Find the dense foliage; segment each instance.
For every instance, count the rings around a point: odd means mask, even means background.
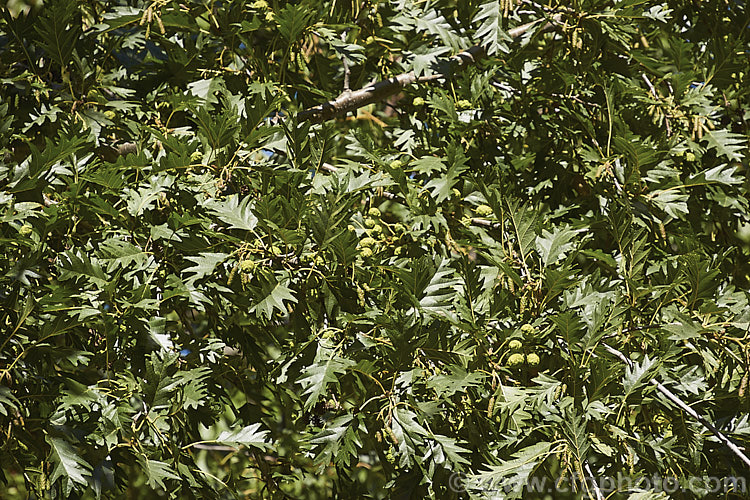
[[[0,35],[0,478],[8,495],[50,497],[143,497],[394,498],[535,497],[529,480],[543,481],[556,498],[603,498],[614,492],[596,478],[633,478],[609,498],[666,498],[662,482],[634,483],[640,478],[670,478],[680,484],[674,498],[745,497],[738,485],[717,493],[712,478],[744,478],[749,468],[718,437],[655,387],[657,381],[742,447],[750,444],[749,231],[747,136],[750,116],[750,48],[745,3],[732,0],[589,0],[543,5],[530,1],[226,1],[54,0],[29,6],[14,0],[2,12]],[[353,89],[412,70],[418,75],[447,74],[320,125],[298,119],[297,112],[339,96],[347,79]],[[448,58],[479,43],[486,55],[453,72]]]

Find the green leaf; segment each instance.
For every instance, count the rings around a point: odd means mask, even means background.
[[[251,231],[257,226],[258,220],[252,211],[252,197],[248,196],[240,201],[239,196],[235,194],[228,197],[223,201],[213,200],[209,200],[206,204],[210,211],[223,222],[229,225],[229,229],[238,229]]]
[[[410,410],[399,406],[393,412],[392,430],[398,441],[398,448],[400,457],[399,464],[402,467],[411,467],[417,458],[418,448],[424,443],[425,438],[432,437],[431,433],[428,431],[419,423],[417,414]]]
[[[198,134],[211,149],[215,151],[230,145],[231,142],[236,139],[240,129],[240,125],[236,109],[232,108],[220,113],[212,112],[206,107],[198,109],[193,109],[194,116],[194,120],[198,127]]]
[[[509,201],[507,205],[511,225],[516,236],[516,242],[519,248],[521,261],[525,262],[528,256],[533,249],[536,238],[536,225],[537,221],[536,214],[533,210],[525,205],[521,205],[518,201]]]
[[[183,269],[182,274],[188,282],[194,282],[199,279],[212,275],[217,266],[226,260],[229,255],[224,253],[216,253],[204,252],[197,256],[186,256],[185,259],[194,263],[196,265]]]
[[[19,402],[16,398],[12,393],[9,388],[5,387],[0,387],[0,414],[7,417],[13,412],[18,411],[19,407]]]
[[[725,129],[719,129],[715,130],[707,130],[704,135],[704,139],[708,144],[708,148],[715,150],[717,156],[723,156],[732,161],[741,161],[744,156],[742,153],[747,147],[747,138],[745,135],[731,132]]]
[[[135,263],[136,269],[140,269],[146,261],[148,257],[148,253],[132,243],[116,238],[110,238],[101,243],[99,247],[98,254],[99,260],[107,265],[107,272],[111,273],[119,268],[128,270],[132,270],[131,266]]]
[[[424,156],[417,159],[410,164],[411,169],[423,175],[430,176],[436,173],[441,173],[445,171],[446,167],[444,159],[433,156]]]
[[[627,399],[629,395],[634,393],[636,389],[640,388],[649,381],[651,371],[657,365],[657,360],[653,359],[649,359],[648,355],[645,355],[642,363],[634,363],[632,367],[626,367],[626,373],[623,379],[623,390],[624,388],[623,402]]]
[[[636,279],[641,275],[650,251],[648,244],[648,239],[645,230],[635,230],[630,232],[624,241],[622,246],[624,257],[620,262],[621,273],[626,277],[630,279]]]
[[[166,480],[179,480],[180,477],[170,465],[164,462],[150,459],[144,455],[139,455],[138,461],[146,475],[147,485],[153,488],[158,488],[165,491],[167,488],[164,482]]]
[[[445,45],[455,50],[463,50],[462,40],[454,28],[443,16],[434,9],[429,9],[414,20],[418,31],[425,31],[438,36]]]
[[[542,234],[536,238],[536,248],[542,258],[543,265],[546,267],[557,262],[561,259],[565,257],[566,253],[575,247],[575,243],[570,242],[580,233],[584,230],[572,230],[569,225],[560,229],[556,229],[552,232],[546,230],[542,230]]]
[[[452,190],[459,180],[461,173],[465,171],[467,167],[465,165],[466,158],[461,156],[456,156],[454,161],[449,165],[447,173],[445,175],[434,178],[425,184],[424,189],[430,191],[432,196],[437,203],[441,203],[452,196]]]
[[[293,294],[291,289],[279,282],[274,283],[274,279],[270,281],[266,281],[262,291],[268,293],[254,305],[250,308],[250,312],[254,312],[257,317],[269,319],[272,317],[275,309],[282,314],[287,314],[287,307],[284,303],[285,300],[294,303],[298,302]]]
[[[582,470],[586,463],[589,451],[591,446],[589,442],[586,430],[586,420],[573,409],[568,409],[564,418],[563,432],[567,442],[567,446],[571,453],[576,463],[576,470]]]
[[[456,439],[441,435],[433,435],[432,438],[437,446],[431,446],[431,450],[432,458],[435,464],[447,464],[453,469],[460,469],[461,466],[471,464],[468,460],[459,454],[471,454],[470,450],[458,445]]]
[[[559,333],[571,350],[579,350],[580,346],[579,345],[585,326],[576,312],[572,311],[564,311],[551,318],[559,331]]]
[[[439,57],[451,51],[449,47],[420,47],[413,55],[410,59],[412,69],[416,76],[420,76],[431,73],[429,70],[436,68],[439,63]],[[429,101],[434,104],[436,100]]]
[[[342,41],[334,31],[323,28],[319,28],[318,31],[324,38],[336,55],[337,59],[342,60],[346,60],[350,66],[363,62],[366,58],[364,51],[365,47],[357,44],[349,43]]]
[[[513,454],[509,460],[501,460],[501,465],[491,466],[486,470],[470,476],[466,484],[467,490],[492,491],[505,490],[519,492],[519,488],[526,484],[530,476],[536,469],[551,453],[551,443],[542,441],[526,447]]]
[[[304,410],[308,410],[317,403],[320,397],[326,390],[329,384],[338,384],[338,376],[346,373],[347,368],[353,367],[356,363],[349,359],[342,357],[338,354],[338,348],[323,340],[318,346],[316,355],[311,365],[305,368],[302,372],[300,377],[297,381],[303,388],[303,396],[306,396],[304,403]]]
[[[737,171],[737,167],[726,164],[722,164],[693,175],[684,183],[688,186],[711,184],[715,183],[728,185],[739,184],[743,182],[743,179],[739,176],[734,176]]]
[[[349,267],[355,260],[358,254],[357,245],[359,240],[354,233],[344,229],[330,239],[326,246],[330,247],[335,257],[335,262],[330,263],[345,268]]]
[[[66,71],[76,42],[80,35],[80,25],[73,22],[73,17],[76,10],[76,3],[69,0],[58,0],[45,8],[42,15],[35,24],[35,28],[41,39],[40,45],[51,59],[52,59]]]
[[[58,174],[71,174],[64,166],[62,162],[68,159],[84,147],[87,138],[78,135],[69,137],[61,132],[54,141],[48,137],[44,137],[44,147],[41,151],[35,144],[29,144],[30,156],[13,170],[9,185],[11,192],[21,192],[33,189],[43,184],[50,184],[56,181]]]
[[[467,388],[479,386],[481,381],[487,376],[481,373],[469,373],[460,366],[452,365],[444,369],[443,373],[430,377],[427,382],[427,387],[435,391],[440,398],[449,397],[453,395],[457,392],[465,392]]]
[[[460,285],[460,281],[454,269],[448,266],[449,262],[445,260],[440,262],[423,290],[419,303],[420,308],[431,315],[440,316],[448,318],[452,316],[450,312],[450,307],[455,297],[456,292]]]
[[[197,409],[205,404],[208,399],[208,393],[207,380],[212,374],[210,367],[203,367],[176,373],[175,379],[182,384],[182,407],[186,409],[190,408]]]
[[[671,218],[684,218],[689,212],[688,206],[689,194],[675,190],[666,189],[668,190],[660,190],[650,193],[649,197],[654,204],[661,210],[665,211]]]
[[[45,439],[50,446],[51,452],[50,460],[54,466],[50,479],[50,483],[55,483],[58,479],[62,478],[63,489],[66,495],[70,495],[74,489],[79,489],[86,486],[89,483],[87,478],[91,476],[91,466],[79,455],[77,451],[70,443],[63,439],[52,437],[48,435]]]
[[[664,491],[660,492],[643,491],[639,492],[631,493],[627,498],[627,500],[666,500],[670,497]]]
[[[146,185],[139,190],[131,189],[124,190],[124,197],[126,201],[128,213],[134,217],[139,217],[146,211],[153,209],[154,202],[156,201],[169,185],[169,181],[164,178],[155,178],[152,183]]]
[[[481,3],[478,11],[472,21],[474,23],[481,23],[475,35],[480,41],[488,55],[492,56],[502,52],[507,53],[509,49],[506,42],[513,41],[502,28],[502,15],[501,2],[497,0]]]
[[[683,470],[696,477],[723,477],[727,470],[744,470],[742,457],[653,388],[656,379],[746,446],[749,434],[750,378],[744,337],[750,324],[750,210],[746,156],[750,96],[745,3],[701,2],[701,9],[639,0],[558,5],[502,1],[236,2],[93,2],[12,0],[0,12],[0,300],[0,453],[8,462],[3,498],[25,479],[34,494],[59,498],[240,496],[438,498],[555,497],[553,478],[582,487],[561,496],[597,496],[580,481],[625,468],[634,478]],[[327,116],[337,95],[361,108],[319,123],[302,120],[304,109],[321,106]],[[477,473],[486,483],[467,483],[468,492],[448,491],[456,473]],[[705,480],[685,495],[711,498]],[[602,349],[603,342],[622,351],[630,363]],[[55,453],[44,436],[61,440]],[[353,92],[341,95],[346,75]],[[548,491],[532,491],[544,478]]]
[[[78,281],[82,279],[90,282],[100,288],[102,288],[108,284],[109,280],[99,264],[98,259],[89,257],[78,249],[76,252],[70,251],[66,252],[60,256],[60,261],[58,265],[60,272],[59,280],[71,280]]]
[[[187,85],[189,93],[199,98],[199,102],[203,105],[211,106],[219,103],[219,96],[226,91],[226,85],[223,77],[220,76],[213,78],[195,80]]]
[[[226,430],[219,434],[215,441],[217,443],[232,446],[244,446],[263,450],[270,447],[267,441],[268,430],[260,430],[261,424],[257,423],[234,430]]]
[[[291,3],[284,6],[275,17],[279,25],[279,33],[289,42],[295,42],[305,30],[309,17],[313,14],[304,6]]]
[[[640,172],[644,170],[658,161],[657,151],[654,145],[638,136],[630,135],[632,136],[617,136],[613,138],[613,144],[617,150],[625,154],[628,161],[627,169],[630,173],[627,178],[635,178],[640,177]]]
[[[655,20],[660,22],[667,23],[671,18],[671,14],[674,9],[670,9],[663,5],[654,5],[644,12],[644,17]]]
[[[720,269],[712,268],[712,263],[703,260],[698,256],[694,254],[688,254],[683,259],[683,271],[688,280],[691,288],[691,292],[689,296],[690,304],[695,304],[697,300],[709,298],[713,295],[719,284]]]
[[[437,91],[430,99],[429,103],[431,107],[445,114],[445,117],[449,120],[454,123],[458,121],[458,116],[454,100],[442,91]],[[432,178],[434,179],[430,182],[437,183],[437,178]],[[451,180],[457,181],[454,175]],[[451,186],[447,188],[449,190],[453,187]],[[442,179],[448,179],[447,176]]]
[[[358,458],[358,452],[362,445],[359,426],[359,419],[355,419],[351,413],[337,417],[328,423],[324,429],[310,439],[311,443],[317,445],[321,448],[316,457],[316,461],[321,467],[325,468],[332,462],[345,467],[351,466],[352,459]]]
[[[450,305],[454,301],[456,289],[460,286],[460,282],[456,275],[455,270],[447,266],[447,260],[443,260],[436,265],[426,256],[425,256],[417,260],[413,261],[410,269],[399,268],[394,270],[403,283],[402,290],[406,293],[413,305],[418,307],[429,314],[446,317],[452,316]]]

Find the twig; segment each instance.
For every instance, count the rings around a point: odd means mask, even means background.
[[[688,414],[700,422],[705,427],[709,430],[726,446],[748,466],[750,467],[750,459],[732,441],[708,421],[680,399],[677,396],[655,379],[651,379],[650,383],[654,385],[662,394]]]
[[[343,93],[335,99],[314,107],[303,110],[296,115],[299,122],[308,121],[314,123],[320,123],[373,103],[381,101],[394,94],[411,84],[431,82],[448,77],[455,70],[464,68],[471,64],[475,64],[484,54],[484,48],[477,45],[451,57],[448,61],[447,70],[431,75],[417,76],[413,71],[401,74],[386,80],[371,84],[361,89],[353,91],[348,90],[348,80],[347,73],[348,67],[345,62],[345,88]],[[519,38],[535,26],[545,20],[537,20],[509,30],[508,35],[512,38]],[[553,16],[542,28],[542,30],[552,29],[554,21],[559,19],[561,14]]]
[[[649,88],[652,94],[655,99],[659,99],[655,89],[653,85],[645,74],[646,73],[642,73],[642,78],[645,82]]]
[[[615,172],[610,172],[612,175],[613,180],[618,192],[622,193],[623,189],[617,178],[617,176]],[[616,158],[614,164],[615,162],[615,166],[619,169],[620,167],[620,163],[619,158]]]
[[[493,78],[491,82],[491,85],[505,92],[507,92],[513,94],[521,94],[520,90],[517,90],[510,86],[497,80],[497,79]]]
[[[578,95],[569,95],[557,93],[552,93],[551,96],[561,99],[570,99],[581,104],[585,106],[589,106],[599,108],[602,106],[600,104],[582,100]]]
[[[576,12],[572,8],[561,6],[557,6],[553,8],[540,4],[531,0],[521,0],[521,4],[522,3],[533,6],[535,8],[541,10],[545,12],[558,12],[562,11],[572,13]]]
[[[740,448],[712,424],[700,415],[656,379],[652,378],[650,382],[661,393],[669,400],[695,419],[718,438],[719,441],[726,446],[750,468],[750,458],[747,457]],[[609,352],[617,357],[631,368],[634,363],[621,352],[614,348],[604,343],[600,344]]]
[[[592,479],[592,483],[594,490],[596,494],[596,500],[604,500],[604,498],[597,482],[595,479],[590,467],[588,461],[585,461],[584,464],[586,471]]]
[[[202,450],[222,452],[230,453],[234,453],[238,452],[238,449],[234,447],[224,445],[196,443],[191,448]]]
[[[488,227],[492,229],[498,229],[502,227],[502,224],[498,223],[494,223],[485,219],[477,218],[472,218],[471,220],[471,224],[481,226]]]
[[[645,82],[649,88],[655,100],[660,102],[660,98],[657,93],[653,85],[648,78],[644,72],[641,77]],[[672,136],[670,123],[669,118],[665,115],[664,117],[667,130],[667,135]]]
[[[414,83],[431,81],[446,77],[441,73],[433,75],[418,77],[413,71],[401,74],[389,79],[378,82],[355,91],[344,91],[340,96],[333,100],[317,106],[302,111],[297,114],[298,121],[309,121],[315,123],[319,123],[368,105],[385,99],[398,92],[405,87]],[[451,62],[457,62],[456,66],[460,68],[466,65],[466,61],[475,62],[475,55],[484,52],[479,45],[453,57]]]
[[[350,79],[351,71],[347,59],[345,55],[342,56],[342,61],[344,72],[343,92],[346,93],[350,91]],[[346,40],[347,31],[344,31],[341,35],[341,39],[345,44]]]

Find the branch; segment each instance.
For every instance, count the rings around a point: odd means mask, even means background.
[[[445,78],[457,69],[462,69],[476,62],[484,56],[484,50],[481,46],[476,45],[448,59],[447,69],[442,72],[418,77],[413,71],[401,74],[389,79],[374,83],[355,91],[349,90],[345,81],[345,88],[341,95],[335,99],[314,107],[306,109],[298,113],[297,117],[299,122],[308,121],[315,123],[320,123],[357,109],[382,100],[399,92],[405,87],[414,83],[423,83],[430,82]],[[512,38],[519,38],[543,20],[538,20],[509,30],[508,35]],[[541,30],[546,30],[552,28],[553,24],[561,15],[557,13]]]
[[[649,88],[654,99],[658,102],[660,102],[660,98],[656,91],[656,90],[651,82],[648,78],[644,72],[641,76]],[[667,136],[671,138],[671,128],[669,120],[665,113],[664,117],[667,130]]]
[[[743,462],[750,467],[750,458],[732,441],[705,418],[699,414],[662,384],[653,377],[649,382],[670,401],[696,420],[708,430],[715,435],[717,439],[734,453]],[[600,344],[609,352],[618,358],[632,368],[633,364],[623,353],[605,343]]]
[[[342,56],[342,61],[344,72],[343,92],[350,92],[350,77],[351,71],[348,64],[346,56]],[[346,37],[347,31],[344,31],[341,36],[342,42],[346,43]]]
[[[299,121],[309,121],[313,123],[319,123],[365,106],[369,104],[383,100],[392,95],[397,93],[403,88],[414,83],[432,81],[447,76],[442,73],[419,77],[413,71],[398,75],[392,78],[375,83],[355,91],[345,90],[338,98],[320,105],[301,111],[297,115]],[[451,62],[455,63],[455,67],[461,68],[467,65],[469,61],[475,62],[475,56],[479,57],[483,51],[480,46],[475,46],[451,58]]]

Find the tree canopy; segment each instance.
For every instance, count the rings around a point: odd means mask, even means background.
[[[573,2],[416,0],[98,1],[53,0],[31,4],[10,0],[0,22],[0,480],[11,497],[64,498],[308,498],[545,498],[746,498],[750,435],[750,219],[747,144],[750,115],[750,46],[746,3],[733,0],[577,0]]]

